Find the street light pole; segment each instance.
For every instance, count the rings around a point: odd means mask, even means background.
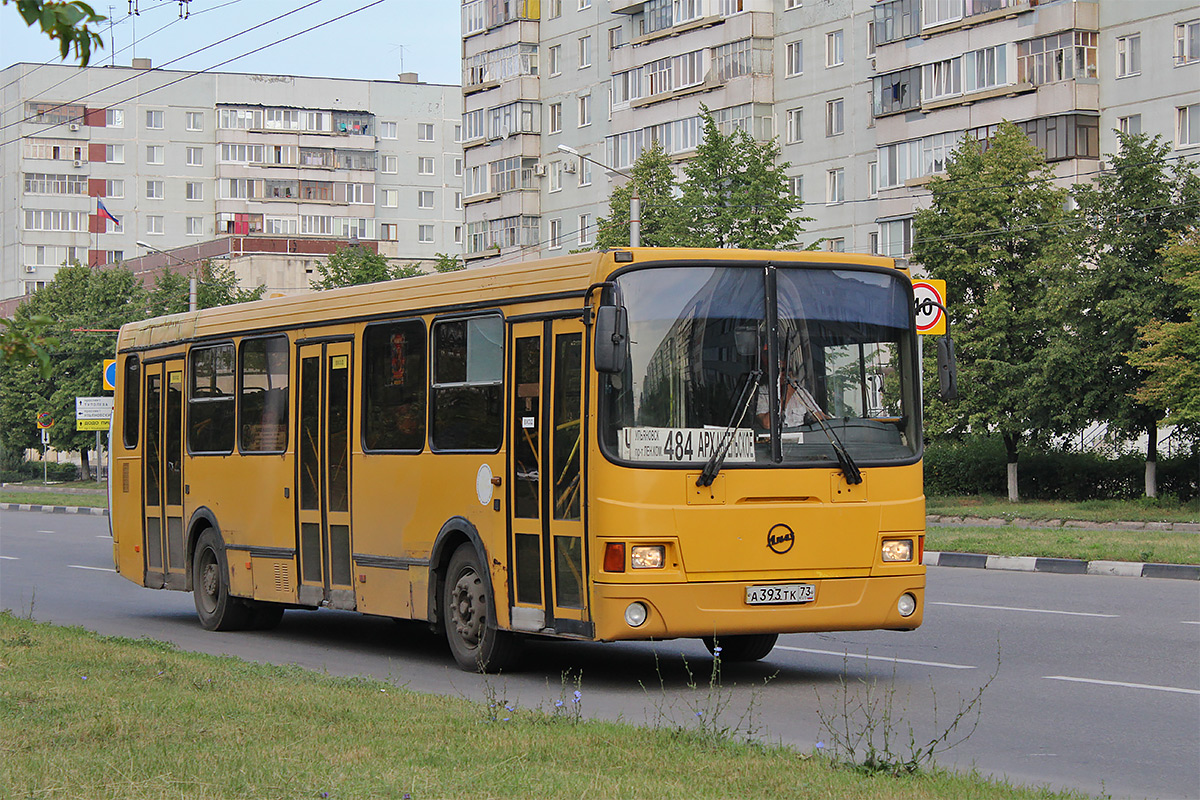
[[[189,311],[196,311],[198,302],[197,299],[197,280],[194,274],[189,277]],[[139,246],[146,249],[157,252],[169,258],[173,259],[181,265],[185,266],[189,263],[170,253],[140,240],[135,242]]]
[[[640,200],[637,181],[630,173],[609,166],[593,159],[581,153],[576,149],[564,144],[560,144],[557,149],[575,156],[605,169],[623,176],[630,180],[632,193],[630,200],[630,246],[637,247],[641,245],[640,226]]]

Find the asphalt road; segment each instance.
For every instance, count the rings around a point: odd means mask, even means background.
[[[696,712],[714,699],[728,701],[716,724],[750,726],[762,736],[807,750],[831,737],[822,729],[821,711],[835,718],[845,684],[861,699],[864,684],[874,685],[874,697],[890,701],[904,742],[910,721],[919,739],[936,737],[997,668],[999,674],[983,694],[978,728],[965,740],[936,759],[942,766],[972,769],[1019,783],[1069,787],[1114,797],[1200,798],[1200,585],[1192,581],[930,568],[925,623],[919,631],[790,635],[761,663],[725,667],[722,692],[716,698],[707,686],[711,661],[700,642],[686,640],[649,644],[534,643],[523,671],[488,679],[457,670],[443,642],[425,626],[331,611],[289,611],[277,631],[262,633],[209,633],[198,627],[190,594],[144,590],[113,574],[106,518],[30,512],[0,512],[0,607],[59,624],[80,625],[107,634],[161,638],[187,649],[384,679],[422,691],[455,694],[480,701],[491,692],[523,706],[549,708],[575,690],[579,673],[584,715],[647,724],[696,724]],[[689,669],[700,687],[688,687]]]

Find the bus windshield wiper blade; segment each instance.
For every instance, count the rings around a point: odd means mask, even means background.
[[[826,423],[827,415],[820,409],[815,400],[809,392],[798,384],[794,378],[786,378],[787,382],[793,389],[807,410],[816,420],[828,438],[834,450],[836,458],[848,484],[855,485],[863,482],[861,472],[837,435]]]
[[[748,373],[743,385],[743,389],[735,406],[733,415],[716,448],[710,456],[696,482],[696,486],[709,486],[714,481],[722,466],[734,433],[740,426],[746,415],[751,401],[756,395],[763,374],[761,370],[753,370]]]

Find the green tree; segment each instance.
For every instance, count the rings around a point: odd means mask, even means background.
[[[351,246],[337,249],[324,263],[317,264],[317,269],[320,279],[311,282],[312,289],[319,291],[342,287],[366,284],[423,274],[417,265],[393,267],[384,256],[361,246]]]
[[[657,140],[640,153],[630,170],[633,179],[613,190],[609,203],[609,217],[597,219],[596,250],[630,246],[631,197],[636,186],[640,207],[640,237],[642,246],[665,247],[686,245],[686,227],[678,195],[676,180],[670,159]]]
[[[702,106],[702,139],[695,156],[685,167],[682,201],[688,232],[688,245],[708,247],[735,247],[773,249],[795,244],[803,230],[802,223],[812,219],[798,216],[803,203],[790,191],[786,171],[791,162],[776,163],[781,151],[774,139],[760,143],[741,128],[728,135],[721,133],[707,108]]]
[[[96,14],[89,5],[79,0],[64,2],[57,0],[13,0],[20,14],[28,26],[39,24],[42,30],[49,38],[59,40],[61,59],[66,59],[73,47],[80,66],[88,66],[92,48],[100,49],[104,46],[101,37],[87,27],[105,21],[106,17]],[[3,0],[5,6],[10,0]]]
[[[1090,184],[1078,184],[1073,190],[1079,217],[1077,249],[1080,255],[1067,297],[1077,314],[1070,349],[1063,354],[1079,373],[1080,392],[1073,406],[1083,419],[1107,422],[1110,435],[1129,437],[1147,435],[1145,493],[1156,496],[1157,428],[1167,409],[1150,395],[1138,394],[1145,375],[1125,354],[1141,350],[1140,328],[1151,320],[1180,321],[1185,313],[1176,287],[1166,280],[1161,251],[1177,234],[1200,221],[1200,180],[1193,164],[1181,161],[1169,168],[1171,147],[1157,136],[1119,134],[1120,152],[1110,157],[1111,167]]]
[[[17,451],[36,446],[39,437],[34,423],[37,412],[49,412],[56,421],[50,432],[51,445],[62,451],[81,450],[85,473],[89,470],[89,453],[95,433],[75,431],[75,397],[102,395],[103,360],[114,356],[115,333],[107,332],[142,316],[145,305],[145,290],[131,271],[123,268],[94,269],[76,264],[59,268],[54,279],[19,306],[13,319],[20,325],[40,316],[51,319],[45,333],[57,342],[47,347],[51,361],[50,375],[43,377],[33,361],[6,360],[0,367],[0,435],[6,448]]]
[[[202,309],[234,304],[262,299],[266,289],[263,284],[253,289],[241,289],[235,272],[226,264],[215,265],[211,260],[205,260],[195,272],[197,283],[197,308]],[[190,274],[166,270],[158,276],[149,294],[147,316],[153,316],[180,313],[188,310],[190,293]]]
[[[465,270],[465,264],[457,257],[453,255],[439,252],[435,254],[436,260],[434,264],[435,272],[442,273]]]
[[[1176,323],[1155,319],[1139,327],[1140,348],[1127,353],[1131,365],[1141,371],[1143,379],[1134,399],[1149,406],[1168,409],[1166,422],[1184,427],[1194,432],[1200,432],[1200,228],[1194,227],[1178,235],[1162,252],[1165,282],[1174,289],[1186,310],[1186,318]]]
[[[1025,134],[1009,122],[1002,123],[986,148],[968,136],[947,162],[947,176],[931,180],[932,206],[916,213],[913,255],[933,277],[946,280],[959,364],[959,401],[947,409],[952,431],[997,432],[1003,439],[1007,452],[1009,500],[1017,501],[1018,446],[1028,443],[1042,443],[1069,424],[1061,408],[1068,400],[1051,395],[1045,357],[1061,327],[1045,298],[1060,277],[1065,256],[1066,191],[1054,187],[1053,174],[1042,155]]]
[[[0,318],[0,365],[7,363],[36,363],[40,375],[47,378],[51,369],[51,361],[48,348],[56,342],[46,337],[45,331],[53,321],[48,317],[39,315],[20,320]]]

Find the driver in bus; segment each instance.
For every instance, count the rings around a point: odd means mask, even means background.
[[[821,420],[831,419],[829,415],[822,411],[812,394],[804,385],[804,378],[807,371],[798,351],[792,354],[796,357],[795,369],[789,368],[788,359],[782,354],[779,368],[780,384],[780,395],[783,399],[782,424],[783,429],[795,428]],[[764,429],[770,429],[770,394],[765,383],[758,387],[757,395],[756,414]],[[764,345],[763,358],[765,372],[766,350]]]

